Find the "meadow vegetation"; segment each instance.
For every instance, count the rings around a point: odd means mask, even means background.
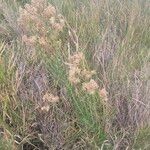
[[[104,150],[150,150],[150,42],[150,4],[149,0],[0,0],[0,150]]]

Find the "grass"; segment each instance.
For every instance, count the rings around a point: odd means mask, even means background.
[[[58,22],[63,18],[64,22],[62,31],[57,27],[49,25],[49,21],[46,16],[42,17],[42,12],[37,15],[43,22],[38,30],[38,22],[34,23],[36,19],[32,22],[25,21],[23,25],[20,25],[18,20],[23,12],[19,11],[19,7],[24,8],[28,2],[30,5],[30,0],[22,0],[6,1],[0,0],[0,101],[0,150],[55,150],[59,149],[88,150],[127,150],[131,149],[138,150],[149,150],[149,141],[150,113],[149,109],[150,85],[150,21],[149,16],[150,12],[148,0],[125,0],[108,0],[104,1],[92,0],[46,0],[56,7],[57,11],[55,15]],[[69,79],[69,72],[74,64],[69,64],[69,58],[76,52],[82,52],[85,57],[77,66],[81,71],[79,75],[80,83],[73,85]],[[88,82],[92,78],[99,86],[92,95],[88,91],[83,89],[83,84]],[[82,70],[95,70],[97,73],[88,80],[82,75]],[[50,95],[44,100],[46,92],[59,97],[59,102],[52,101]],[[99,94],[100,89],[105,89],[108,94],[104,93],[104,96]],[[28,39],[22,39],[23,35],[26,35]],[[43,0],[37,0],[35,5],[40,2]],[[32,35],[36,40],[33,39],[29,40]],[[58,17],[59,12],[63,17]]]

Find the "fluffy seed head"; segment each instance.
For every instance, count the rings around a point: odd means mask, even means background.
[[[28,37],[25,35],[22,36],[22,41],[28,46],[33,46],[36,42],[36,38],[37,40],[36,36],[32,36]]]
[[[88,92],[90,94],[94,94],[95,92],[99,87],[95,80],[91,79],[88,83],[84,83],[82,84],[83,90]]]
[[[44,10],[43,12],[44,16],[49,18],[56,15],[56,11],[55,7],[53,7],[50,3]]]
[[[48,105],[46,106],[41,107],[41,110],[44,112],[48,112],[50,108]]]
[[[48,102],[53,103],[59,102],[59,97],[58,96],[54,96],[54,95],[50,93],[47,93],[43,96],[43,100]]]
[[[42,38],[39,38],[39,44],[43,46],[46,46],[47,44],[46,39],[44,37],[40,37]]]
[[[101,88],[103,89],[99,90],[99,96],[103,98],[107,101],[107,97],[108,93],[105,88]]]
[[[79,64],[84,58],[84,56],[82,52],[78,52],[74,53],[71,57],[70,55],[69,61],[70,63],[75,65],[79,65]]]
[[[63,27],[60,23],[55,23],[51,26],[53,26],[54,30],[58,31],[62,31]]]
[[[85,76],[85,80],[86,78],[87,80],[92,78],[93,75],[97,73],[93,70],[94,71],[89,71],[85,69],[81,72],[81,73],[84,78]]]

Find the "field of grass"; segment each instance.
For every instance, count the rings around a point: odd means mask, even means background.
[[[0,150],[150,150],[150,0],[0,0]]]

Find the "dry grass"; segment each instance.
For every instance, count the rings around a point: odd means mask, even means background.
[[[104,1],[92,0],[31,0],[31,2],[27,0],[22,1],[18,0],[0,0],[0,87],[0,150],[62,150],[82,150],[128,150],[132,149],[137,150],[148,150],[150,146],[149,142],[150,124],[150,35],[149,0],[144,0],[125,1],[123,0],[108,0]]]

